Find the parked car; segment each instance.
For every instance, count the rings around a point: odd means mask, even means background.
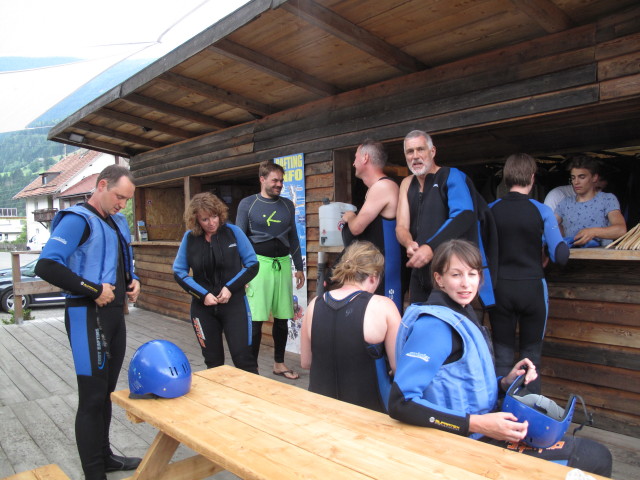
[[[0,269],[0,308],[6,312],[14,309],[14,298],[12,272],[11,268]],[[64,305],[65,298],[62,295],[62,291],[56,292],[27,295],[23,295],[22,300],[23,308],[29,308],[42,305]],[[31,282],[41,280],[34,272],[37,259],[21,267],[21,282]]]
[[[35,235],[33,235],[28,241],[26,245],[26,250],[30,251],[34,250],[38,251],[42,249],[47,242],[48,238],[48,236],[45,238],[41,236]]]

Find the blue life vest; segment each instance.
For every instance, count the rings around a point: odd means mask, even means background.
[[[433,404],[452,410],[464,412],[468,414],[485,414],[495,410],[498,398],[497,379],[490,350],[486,340],[479,328],[469,319],[445,306],[412,304],[406,310],[399,328],[396,343],[396,355],[401,355],[408,336],[411,335],[415,322],[428,315],[437,318],[451,326],[462,337],[463,353],[460,359],[449,364],[442,365],[433,380],[424,391],[422,397]],[[471,438],[478,438],[480,434],[472,434]]]
[[[117,232],[97,214],[79,205],[75,205],[57,213],[52,222],[52,232],[65,214],[73,213],[82,216],[87,222],[90,228],[89,238],[82,244],[75,251],[68,259],[67,267],[78,275],[96,284],[109,283],[115,285],[118,265],[118,253],[123,241],[122,249],[124,260],[125,274],[131,278],[137,278],[133,273],[133,256],[130,244],[130,232],[126,218],[123,214],[118,213],[111,216],[120,232]],[[75,298],[80,296],[66,293],[66,297]]]

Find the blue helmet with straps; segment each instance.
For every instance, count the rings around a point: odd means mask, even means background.
[[[547,448],[553,446],[564,436],[570,425],[578,396],[572,395],[564,409],[547,397],[529,392],[524,385],[525,376],[521,375],[509,387],[502,405],[502,411],[511,413],[521,422],[528,421],[528,427],[526,436],[522,442],[536,448]]]
[[[131,359],[128,373],[130,394],[130,398],[155,398],[159,397],[174,398],[181,396],[189,392],[191,385],[191,366],[186,356],[178,346],[168,340],[152,340],[139,347]]]

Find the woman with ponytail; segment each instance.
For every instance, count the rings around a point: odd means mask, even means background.
[[[386,412],[392,373],[395,369],[395,340],[401,317],[395,303],[387,297],[374,294],[384,272],[384,257],[371,242],[359,241],[348,246],[335,268],[331,280],[340,286],[311,301],[305,314],[301,331],[301,367],[310,370],[310,391],[382,412]]]

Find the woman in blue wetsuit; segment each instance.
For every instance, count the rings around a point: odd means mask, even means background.
[[[482,265],[480,253],[474,245],[464,240],[451,240],[440,245],[435,251],[431,266],[435,289],[424,304],[413,304],[406,310],[397,336],[396,353],[396,371],[389,399],[389,414],[394,418],[411,424],[434,428],[478,439],[526,454],[606,476],[611,474],[611,454],[605,446],[587,439],[565,436],[553,447],[546,449],[531,448],[519,443],[527,434],[528,422],[521,422],[511,413],[496,411],[499,399],[518,376],[526,374],[525,384],[537,379],[536,367],[529,359],[522,359],[503,377],[497,377],[494,369],[489,336],[477,319],[470,304],[476,296],[482,277]]]
[[[173,265],[174,277],[180,286],[192,296],[191,313],[192,324],[203,354],[207,369],[225,364],[222,336],[224,332],[233,362],[236,367],[253,373],[258,373],[256,360],[251,353],[251,319],[245,295],[245,285],[257,274],[259,266],[254,250],[245,234],[236,225],[226,224],[228,207],[211,192],[195,194],[185,212],[184,219],[188,230],[184,235]],[[188,275],[191,268],[193,275]]]
[[[384,257],[372,243],[367,241],[356,241],[346,248],[334,270],[332,278],[340,287],[310,301],[301,329],[301,366],[310,370],[310,391],[375,410],[385,412],[391,380],[389,374],[395,367],[394,354],[396,334],[400,320],[400,314],[394,302],[385,296],[375,295],[384,267]]]

